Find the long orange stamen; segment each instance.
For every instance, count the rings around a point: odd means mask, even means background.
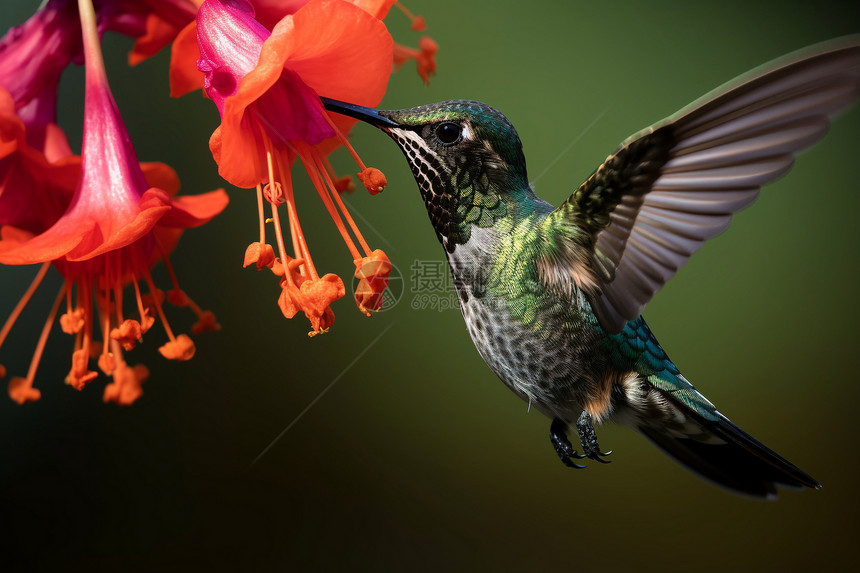
[[[259,229],[260,238],[259,242],[262,244],[265,244],[265,223],[264,208],[262,187],[259,183],[256,187],[256,192],[258,209]]]
[[[189,307],[198,318],[198,322],[192,327],[195,334],[205,330],[220,330],[221,326],[216,322],[214,314],[210,311],[205,311],[179,287],[178,279],[167,253],[156,237],[156,245],[168,271],[173,287],[168,295],[168,299],[173,305],[181,307]]]
[[[329,125],[335,132],[338,139],[348,150],[356,162],[360,169],[358,176],[360,180],[367,190],[372,194],[376,194],[382,191],[386,184],[384,174],[379,170],[375,168],[368,168],[351,145],[346,137],[333,122],[327,113],[323,115]],[[325,170],[331,178],[333,170],[325,157]],[[330,188],[341,191],[336,183],[332,183]]]
[[[71,285],[66,290],[66,306],[67,314],[71,314],[73,312],[72,297],[72,290]]]
[[[276,238],[276,243],[278,247],[279,256],[282,261],[286,260],[286,249],[283,237],[278,210],[278,205],[270,201],[270,203]],[[270,182],[267,186],[271,186]]]
[[[338,176],[331,163],[328,156],[323,156],[322,160],[326,170],[330,177],[334,182],[336,191],[340,193],[354,191],[355,186],[350,176]]]
[[[334,187],[333,183],[321,162],[318,155],[314,154],[314,158],[317,162],[317,167],[320,173],[324,178],[327,184],[327,188],[334,199],[339,209],[343,215],[359,243],[364,250],[366,255],[370,255],[371,251],[363,236],[360,232],[355,222],[345,205],[339,194]]]
[[[335,132],[338,139],[345,148],[346,148],[362,171],[368,169],[346,137],[334,123],[328,113],[324,113],[323,116],[329,125]]]
[[[92,351],[96,349],[92,342],[93,322],[93,310],[92,306],[93,296],[93,283],[90,277],[85,275],[76,280],[77,300],[77,307],[75,312],[79,314],[80,323],[76,330],[75,349],[72,355],[71,368],[65,382],[78,390],[82,390],[85,386],[97,377],[97,372],[91,371],[88,365]]]
[[[90,346],[92,339],[92,287],[91,282],[85,278],[83,280],[84,283],[83,288],[79,285],[78,289],[86,294],[83,299],[84,305],[84,315],[85,319],[84,328],[83,348],[88,356],[90,350]]]
[[[154,284],[151,274],[147,270],[144,274],[144,278],[145,280],[157,312],[165,330],[171,342],[175,341],[176,337],[170,327],[158,296],[158,292]]]
[[[40,393],[37,389],[33,389],[32,386],[47,340],[52,328],[64,296],[68,288],[65,283],[61,288],[52,306],[51,310],[42,330],[29,366],[27,374],[24,379],[14,379],[10,381],[9,388],[9,393],[12,398],[18,402],[22,403],[39,399]]]
[[[397,1],[393,4],[411,21],[411,29],[415,31],[421,31],[425,30],[425,22],[423,16],[416,16],[410,11],[401,3],[401,2]]]
[[[10,331],[14,324],[17,320],[24,308],[28,303],[37,289],[40,285],[50,266],[50,262],[45,262],[40,268],[27,290],[21,298],[7,319],[0,333],[0,346],[1,348]]]
[[[298,269],[301,276],[311,278],[315,280],[319,277],[309,251],[300,222],[298,218],[289,167],[283,164],[283,158],[282,154],[273,155],[273,161],[277,164],[277,168],[282,175],[284,197],[287,207],[289,226],[294,250],[297,259],[301,259],[305,264],[300,265]]]
[[[177,276],[172,265],[170,261],[167,252],[163,248],[160,242],[156,238],[155,242],[156,244],[156,248],[158,249],[166,268],[173,287],[176,291],[181,292]]]
[[[140,287],[136,276],[132,276],[132,282],[134,287],[137,305],[141,324],[143,324],[146,319],[146,313],[142,298]]]
[[[287,198],[283,191],[283,186],[277,182],[271,151],[266,151],[266,164],[269,170],[269,182],[267,186],[269,189],[269,195],[273,198],[269,202],[272,207],[272,220],[275,226],[275,235],[282,264],[287,264],[287,250],[284,240],[283,230],[281,228],[281,216],[278,210],[279,201],[273,199],[283,199],[285,203],[288,203]],[[290,231],[293,241],[293,250],[297,258],[303,259],[306,254],[307,244],[305,246],[302,235],[301,240],[297,240],[301,233],[293,223],[292,217],[290,217]],[[308,269],[312,275],[316,275],[316,269],[311,270],[313,267],[313,263],[308,263]],[[288,275],[286,280],[291,280]],[[289,205],[286,210],[289,212]]]
[[[83,308],[82,289],[80,284],[75,283],[75,304],[74,306],[76,310],[81,310],[81,314],[83,314]],[[84,332],[83,325],[75,331],[75,339],[74,350],[76,351],[82,349],[82,344]]]
[[[361,256],[344,225],[339,213],[331,199],[327,188],[319,172],[319,167],[313,159],[313,151],[304,144],[297,147],[299,156],[304,166],[310,177],[312,182],[348,248],[352,254],[354,259]]]
[[[282,263],[283,263],[287,260],[286,249],[283,237],[278,209],[278,205],[272,204],[271,206],[273,222],[274,223],[276,238],[276,242],[278,246],[279,256]],[[301,259],[301,254],[296,253],[297,257]]]
[[[288,212],[291,234],[296,258],[304,261],[299,269],[306,268],[312,280],[317,280],[319,276],[314,264],[296,212],[291,182],[286,188],[281,187]],[[269,172],[270,181],[275,180],[275,168],[274,161],[278,161],[278,169],[281,175],[285,173],[281,160],[280,154],[274,156],[272,152],[267,152],[267,164]],[[282,244],[280,220],[277,208],[273,205],[272,210],[275,227],[280,242],[278,247]],[[287,259],[282,256],[282,263],[286,264]],[[281,177],[285,181],[290,181],[288,177]]]
[[[109,300],[104,307],[99,307],[99,315],[102,334],[102,351],[98,360],[98,367],[107,375],[111,375],[114,371],[116,367],[115,355],[111,353],[112,342],[117,342],[110,338],[110,317]],[[106,293],[106,298],[109,298],[110,289]]]
[[[122,307],[122,292],[123,290],[121,285],[118,281],[113,287],[114,295],[115,307],[117,320],[117,324],[122,324],[124,320],[123,316]]]

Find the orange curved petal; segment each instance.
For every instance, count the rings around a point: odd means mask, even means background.
[[[193,21],[180,31],[173,43],[171,51],[171,57],[169,73],[171,97],[179,97],[198,89],[202,89],[204,76],[197,68],[197,61],[200,56],[197,40],[197,28],[196,21]]]
[[[144,177],[149,186],[160,189],[166,192],[168,196],[172,197],[180,190],[180,180],[174,169],[164,163],[158,162],[140,162],[140,167]]]
[[[285,18],[273,29],[273,37],[281,33],[282,26],[290,36],[285,48],[290,51],[285,66],[298,73],[304,82],[321,95],[366,106],[376,106],[384,95],[390,73],[393,54],[393,41],[384,24],[357,6],[338,0],[312,0],[292,16],[292,23]]]
[[[396,0],[349,0],[355,5],[359,7],[378,19],[381,20],[386,17],[390,9],[395,3]]]
[[[184,229],[200,226],[208,222],[215,216],[222,212],[229,202],[229,198],[224,189],[218,189],[213,191],[196,195],[175,197],[172,202],[172,209],[165,214],[159,222],[159,226],[183,228]]]
[[[51,229],[24,242],[13,242],[0,244],[0,263],[11,265],[34,264],[59,259],[82,244],[95,249],[100,243],[101,234],[97,232],[97,226],[95,222],[91,221],[63,228],[50,234]]]
[[[19,148],[19,142],[23,141],[25,129],[23,122],[18,116],[15,111],[15,104],[9,92],[0,87],[0,158],[4,158]]]
[[[31,264],[56,260],[64,257],[71,261],[85,260],[132,243],[151,230],[162,216],[170,209],[170,201],[165,192],[157,189],[149,189],[142,197],[136,213],[117,229],[104,229],[95,218],[85,213],[70,213],[60,218],[54,226],[24,243],[0,245],[0,262],[7,264]]]
[[[257,139],[251,131],[241,129],[242,121],[237,120],[235,127],[226,122],[216,128],[209,140],[209,147],[218,166],[218,172],[220,176],[234,185],[241,188],[251,188],[266,178],[267,168],[265,161],[265,155],[260,151],[264,148],[262,142]],[[228,134],[225,138],[225,128]]]
[[[129,65],[134,66],[155,55],[172,41],[178,32],[177,26],[163,19],[154,13],[151,13],[146,16],[145,34],[137,39],[132,50],[129,54]]]
[[[66,255],[66,259],[70,261],[80,261],[92,258],[110,251],[122,248],[136,241],[152,230],[159,221],[171,208],[170,199],[164,191],[155,188],[151,188],[142,195],[139,207],[140,211],[131,220],[114,232],[93,249],[83,243]]]

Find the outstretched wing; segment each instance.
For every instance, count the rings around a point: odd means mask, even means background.
[[[828,129],[831,116],[847,108],[860,94],[860,37],[851,37],[799,52],[749,73],[718,89],[673,116],[629,138],[544,223],[550,249],[539,265],[544,281],[574,283],[585,290],[604,329],[615,334],[640,314],[644,306],[704,242],[726,230],[733,214],[756,200],[760,187],[789,171],[797,154],[821,138]]]

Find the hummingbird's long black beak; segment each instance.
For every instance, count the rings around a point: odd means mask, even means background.
[[[324,97],[320,97],[327,110],[351,117],[381,128],[392,127],[400,127],[399,124],[386,117],[381,115],[378,111],[373,109]]]

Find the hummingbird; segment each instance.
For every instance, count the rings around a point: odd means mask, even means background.
[[[668,118],[627,138],[558,208],[539,198],[528,178],[522,144],[513,125],[502,113],[478,101],[454,100],[401,110],[380,111],[322,97],[326,109],[373,124],[391,137],[404,153],[448,262],[466,327],[481,357],[508,388],[551,420],[549,436],[556,454],[567,467],[584,469],[583,458],[607,464],[594,427],[609,420],[631,427],[680,464],[706,480],[743,496],[774,499],[778,488],[821,488],[815,479],[735,425],[689,382],[672,362],[640,314],[647,303],[707,240],[725,231],[734,213],[754,202],[761,186],[789,172],[796,155],[824,136],[834,115],[850,106],[860,94],[860,37],[850,37],[801,51],[740,76]],[[574,428],[582,453],[569,441]]]

